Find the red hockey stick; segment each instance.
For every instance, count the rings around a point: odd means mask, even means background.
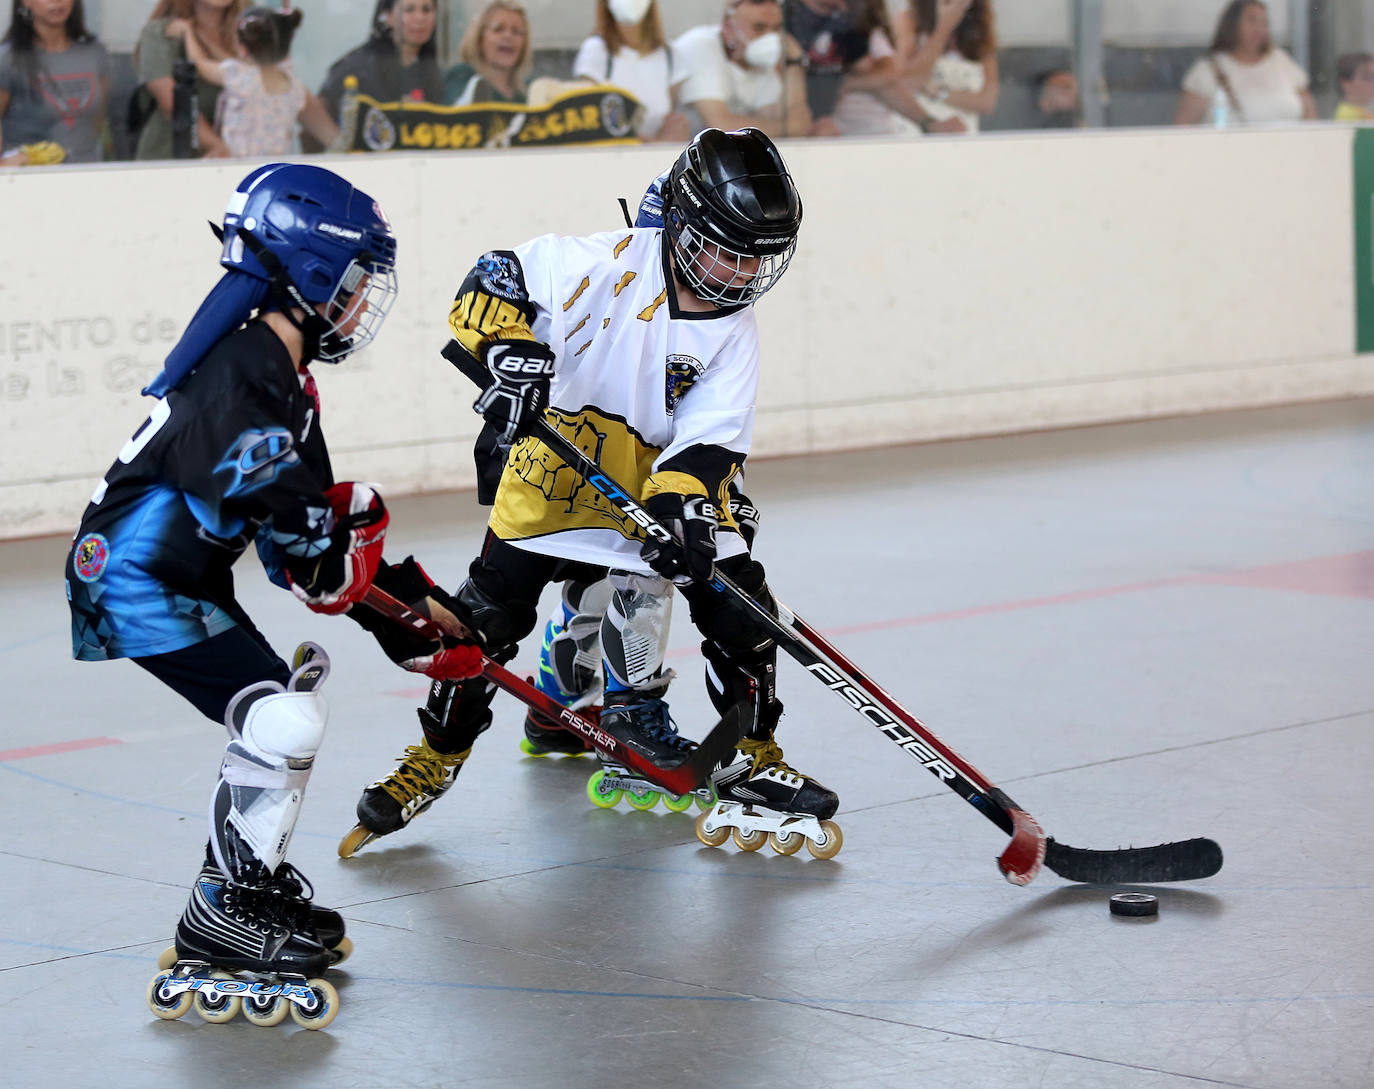
[[[714,769],[732,756],[743,729],[743,720],[739,706],[732,707],[682,764],[667,769],[653,763],[587,718],[569,709],[498,663],[484,656],[482,676],[547,718],[580,737],[592,748],[675,794],[687,794],[703,786]],[[407,626],[426,639],[441,642],[447,635],[433,620],[416,612],[395,597],[374,586],[368,589],[362,603],[390,618]]]
[[[1212,839],[1200,838],[1148,847],[1101,850],[1074,848],[1047,838],[1037,822],[1007,795],[903,708],[894,698],[855,667],[811,627],[777,601],[780,616],[776,618],[716,568],[707,584],[779,641],[778,645],[850,706],[1013,839],[997,859],[1000,870],[1012,884],[1027,885],[1044,865],[1071,881],[1099,883],[1148,883],[1202,879],[1218,872],[1222,864],[1222,850]],[[532,434],[647,535],[668,549],[681,548],[675,537],[590,457],[542,418],[533,425]],[[495,379],[480,363],[452,340],[441,354],[483,389]]]

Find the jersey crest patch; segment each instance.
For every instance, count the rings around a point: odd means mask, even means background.
[[[495,252],[487,252],[477,262],[475,268],[479,281],[484,289],[490,294],[509,300],[520,300],[525,298],[526,294],[522,286],[520,270],[513,257]]]
[[[90,533],[81,538],[74,550],[74,569],[78,578],[85,583],[92,583],[101,577],[107,564],[110,552],[108,540],[100,533]]]
[[[666,363],[665,408],[669,416],[674,415],[676,407],[700,377],[705,368],[703,364],[693,356],[682,354],[669,355]]]

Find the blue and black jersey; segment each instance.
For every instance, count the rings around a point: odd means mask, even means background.
[[[181,384],[156,403],[148,419],[123,448],[86,509],[67,560],[66,581],[72,615],[74,656],[83,660],[146,656],[181,649],[232,628],[244,614],[234,600],[231,566],[255,539],[273,581],[283,582],[279,561],[284,551],[306,556],[327,546],[333,518],[323,493],[334,481],[319,422],[317,401],[280,340],[266,325],[255,321],[220,341]]]

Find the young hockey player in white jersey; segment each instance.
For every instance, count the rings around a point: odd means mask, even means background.
[[[485,253],[460,288],[448,320],[457,346],[483,362],[496,379],[474,406],[513,448],[502,473],[485,541],[456,597],[455,610],[495,659],[508,660],[535,625],[540,592],[555,578],[590,584],[612,569],[617,595],[603,639],[610,680],[600,725],[662,765],[686,756],[693,744],[678,735],[662,697],[666,682],[661,666],[673,580],[680,585],[703,637],[713,698],[721,712],[747,700],[750,724],[739,746],[746,759],[736,783],[741,800],[828,819],[839,805],[836,794],[787,766],[773,735],[781,709],[774,692],[775,645],[703,584],[713,563],[766,606],[771,603],[762,567],[752,560],[728,504],[729,489],[751,447],[760,351],[752,304],[777,282],[791,260],[801,219],[801,200],[776,148],[763,133],[750,129],[730,133],[706,129],[686,148],[669,173],[663,229],[635,228],[578,238],[543,236],[512,250]],[[359,824],[382,836],[401,827],[449,788],[477,736],[491,723],[492,688],[479,681],[436,682],[420,715],[425,735],[394,772],[366,790],[358,805]],[[674,558],[656,546],[528,431],[540,415],[598,462],[676,534],[684,549]]]

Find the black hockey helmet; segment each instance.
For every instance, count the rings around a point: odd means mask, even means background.
[[[761,130],[747,128],[729,132],[707,128],[693,139],[670,170],[665,192],[664,223],[673,251],[678,276],[700,299],[729,306],[752,303],[776,283],[792,259],[802,216],[802,204],[794,183],[774,143]]]

